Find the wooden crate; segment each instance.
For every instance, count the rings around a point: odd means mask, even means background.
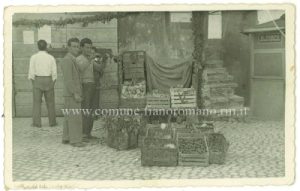
[[[194,88],[172,88],[170,89],[171,99],[171,107],[174,108],[196,108],[197,106],[196,92]]]
[[[164,139],[175,139],[176,137],[176,133],[175,128],[172,128],[167,125],[168,126],[164,129],[160,128],[161,125],[159,124],[147,124],[146,127],[147,128],[145,137],[153,138]]]
[[[150,109],[166,109],[170,108],[170,96],[166,95],[165,97],[154,97],[156,96],[147,95],[147,103],[146,107]]]
[[[183,166],[200,166],[205,167],[209,165],[209,153],[207,141],[206,136],[192,133],[178,133],[177,136],[178,159],[178,165]],[[201,145],[203,152],[200,153],[195,151],[185,151],[185,147],[187,148],[191,147],[183,145],[189,142],[188,141],[197,141],[198,144]]]
[[[208,135],[208,139],[209,155],[209,163],[212,164],[224,164],[225,162],[226,156],[229,146],[229,144],[223,134],[217,133],[213,133]]]
[[[143,72],[134,72],[128,71],[130,72],[125,72],[124,75],[124,80],[137,79],[145,79],[145,73]]]
[[[128,68],[132,66],[135,67],[138,65],[143,66],[145,62],[146,59],[145,58],[146,54],[145,56],[145,51],[125,51],[122,56],[122,59],[124,67],[128,67]]]
[[[120,107],[123,108],[130,108],[134,109],[139,108],[145,108],[146,104],[146,99],[144,98],[121,98],[120,101]]]
[[[141,162],[142,166],[177,166],[178,154],[177,155],[176,143],[174,140],[170,139],[163,139],[151,138],[148,137],[144,139],[144,140],[141,151]],[[170,145],[172,146],[174,147],[170,147]]]
[[[123,76],[124,80],[137,79],[145,79],[145,52],[143,51],[125,51],[122,56]]]

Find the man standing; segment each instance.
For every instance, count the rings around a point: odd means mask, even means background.
[[[64,95],[65,109],[69,109],[69,113],[65,115],[64,125],[63,132],[63,138],[62,143],[65,144],[69,143],[75,147],[81,147],[86,146],[82,142],[82,118],[80,113],[71,113],[70,110],[74,109],[78,109],[78,112],[81,107],[82,95],[81,85],[79,73],[76,63],[76,58],[79,53],[79,40],[76,38],[69,39],[67,44],[68,48],[68,52],[64,58],[63,58],[61,66],[64,80]]]
[[[92,60],[92,42],[89,38],[85,38],[81,40],[80,45],[82,53],[81,55],[76,58],[76,62],[80,73],[80,75],[82,82],[82,92],[83,98],[82,105],[82,109],[86,109],[90,111],[93,111],[93,102],[95,94],[96,88],[94,76],[93,67],[94,62]],[[92,112],[90,114],[84,113],[83,114],[83,133],[84,139],[90,139],[97,138],[90,135],[93,127],[93,121],[94,121],[93,117]]]
[[[46,52],[47,46],[47,42],[44,40],[38,40],[37,44],[39,52],[30,57],[30,62],[28,78],[32,81],[33,89],[33,127],[41,127],[41,107],[43,94],[46,102],[48,112],[49,124],[51,126],[56,126],[55,106],[54,89],[54,85],[57,78],[57,70],[56,63],[54,57],[50,55]]]
[[[94,99],[93,103],[94,109],[98,109],[99,107],[99,103],[100,89],[99,91],[100,83],[100,78],[103,74],[103,71],[106,66],[108,59],[108,55],[99,55],[101,54],[97,53],[97,49],[96,47],[92,47],[92,62],[94,62],[93,64],[94,80],[95,78],[96,91],[94,95]],[[95,116],[95,119],[99,118],[97,117],[99,116]]]

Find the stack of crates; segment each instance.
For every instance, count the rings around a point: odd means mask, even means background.
[[[122,57],[123,65],[123,79],[126,80],[138,79],[145,80],[145,62],[146,58],[145,55],[145,51],[128,51],[124,52]]]
[[[122,84],[126,81],[132,82],[135,84],[144,83],[145,85],[145,90],[146,88],[146,71],[145,69],[146,55],[145,51],[125,51],[122,55]],[[121,96],[120,103],[120,107],[123,108],[145,108],[146,104],[146,97],[142,98],[122,98]],[[121,90],[123,86],[121,84]]]

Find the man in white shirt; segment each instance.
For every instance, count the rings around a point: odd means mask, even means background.
[[[53,56],[52,56],[46,52],[47,46],[47,42],[44,40],[39,40],[37,44],[38,46],[39,52],[31,56],[30,61],[29,71],[28,78],[32,81],[33,89],[33,127],[41,127],[41,110],[42,96],[44,95],[48,111],[49,125],[52,126],[57,126],[56,119],[55,110],[54,89],[54,85],[57,78],[57,71],[56,62]]]

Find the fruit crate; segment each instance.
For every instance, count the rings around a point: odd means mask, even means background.
[[[224,164],[225,162],[227,152],[229,147],[229,143],[226,139],[223,134],[219,133],[213,133],[208,135],[208,139],[209,155],[209,163],[212,164]]]
[[[144,139],[144,142],[141,151],[141,162],[142,166],[177,166],[178,156],[176,145],[175,141],[171,139],[161,139],[149,137],[148,137]]]
[[[207,138],[203,134],[185,133],[178,133],[177,136],[178,159],[178,165],[181,166],[198,166],[205,167],[209,165],[209,151],[208,147]]]
[[[121,98],[120,101],[120,108],[136,109],[137,108],[145,108],[146,104],[146,99],[144,98]]]
[[[162,129],[160,124],[154,125],[156,124],[148,124],[146,125],[147,129],[145,137],[153,138],[164,139],[174,139],[175,141],[176,136],[176,132],[174,128],[171,128],[171,126],[167,124],[166,125],[165,129]]]
[[[166,109],[170,108],[170,96],[168,95],[166,95],[159,97],[151,95],[147,95],[147,103],[146,108],[153,109]]]
[[[194,88],[170,88],[171,100],[171,107],[174,108],[196,108],[197,106],[196,92]]]

